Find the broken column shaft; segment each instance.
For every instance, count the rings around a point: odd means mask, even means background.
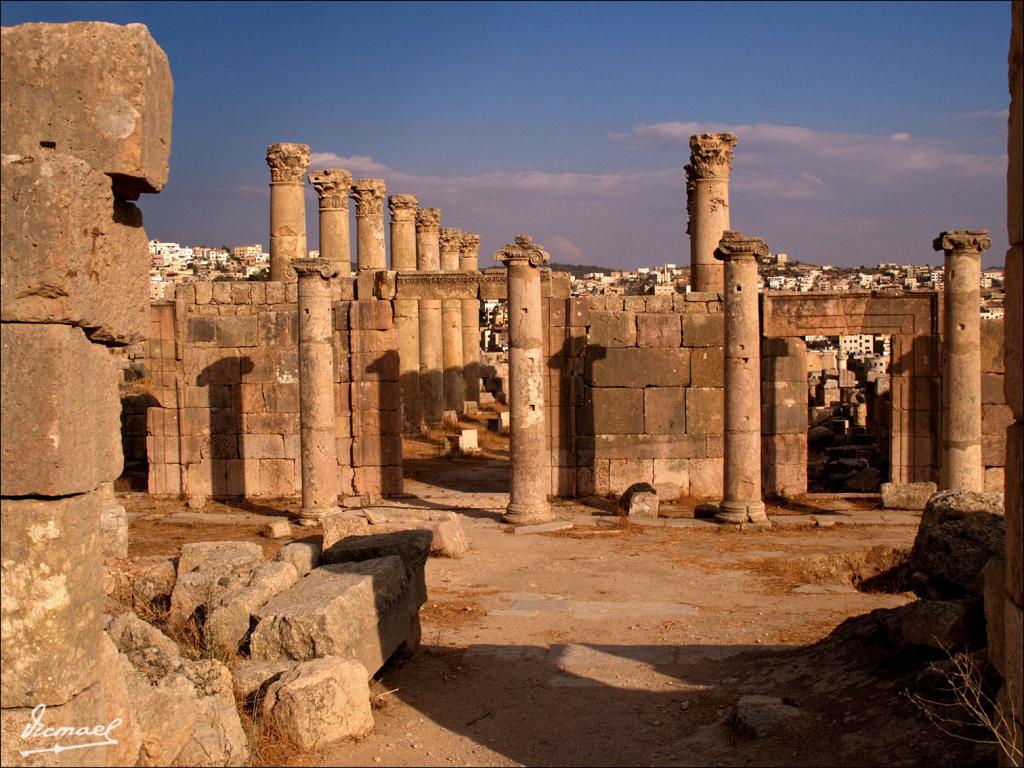
[[[307,258],[305,207],[303,176],[306,172],[310,159],[309,145],[290,143],[271,144],[267,149],[266,161],[271,170],[270,199],[270,280],[277,282],[295,282],[295,274],[290,267],[292,261]]]
[[[387,269],[384,233],[384,219],[383,206],[386,189],[384,179],[359,179],[353,181],[350,195],[356,202],[357,254],[357,271],[378,271]]]
[[[945,231],[933,243],[934,250],[944,250],[945,262],[943,304],[944,313],[943,330],[941,485],[943,489],[984,491],[984,469],[982,457],[982,409],[980,325],[980,289],[981,253],[992,245],[986,230],[974,231]]]
[[[544,385],[543,333],[541,283],[541,268],[549,259],[549,255],[528,236],[520,235],[513,244],[506,244],[494,257],[507,267],[509,336],[510,459],[512,472],[509,504],[504,519],[511,524],[530,524],[548,521],[554,518],[547,499],[550,477],[550,464],[546,440]]]
[[[686,165],[691,256],[691,285],[694,292],[721,292],[723,288],[723,266],[715,260],[715,252],[724,232],[729,229],[729,183],[733,151],[738,138],[732,133],[709,133],[690,137],[691,155],[690,164]]]
[[[724,263],[724,302],[725,324],[724,369],[724,468],[723,498],[716,517],[720,522],[739,524],[748,522],[761,523],[767,521],[761,488],[760,335],[758,307],[758,276],[757,257],[766,258],[769,250],[761,239],[745,237],[742,233],[726,230],[714,255]]]
[[[299,514],[301,523],[311,525],[337,509],[338,470],[335,431],[332,323],[330,279],[335,276],[335,264],[320,259],[302,259],[291,264],[298,276],[299,393],[300,445],[302,484],[302,506]]]
[[[336,275],[345,276],[351,274],[351,257],[348,198],[352,180],[352,174],[342,169],[324,169],[308,173],[310,182],[318,194],[319,206],[319,241],[320,259],[330,262],[336,266]]]

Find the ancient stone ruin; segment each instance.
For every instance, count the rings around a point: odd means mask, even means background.
[[[1022,6],[1014,2],[1011,46],[1006,321],[981,321],[978,290],[981,255],[992,243],[984,230],[947,230],[936,236],[947,274],[943,293],[758,294],[758,262],[769,254],[764,240],[738,232],[729,205],[729,177],[743,137],[727,133],[694,135],[685,177],[693,291],[673,294],[572,296],[569,274],[552,271],[543,245],[517,234],[481,269],[479,234],[444,225],[427,189],[389,193],[386,179],[355,179],[345,168],[310,169],[311,147],[298,142],[268,145],[270,281],[196,282],[178,286],[173,301],[149,302],[141,194],[159,193],[168,180],[173,86],[168,59],[142,24],[29,24],[3,29],[2,250],[2,760],[3,764],[234,765],[253,761],[253,722],[285,734],[296,749],[311,752],[366,736],[374,727],[370,686],[390,659],[417,651],[431,556],[459,556],[469,550],[468,519],[483,507],[405,506],[409,440],[447,433],[459,459],[471,460],[482,448],[468,421],[486,411],[508,435],[508,482],[499,515],[519,535],[573,525],[560,510],[574,500],[621,498],[621,513],[641,522],[665,520],[671,506],[708,512],[722,529],[769,531],[782,502],[809,495],[808,336],[863,333],[889,336],[892,365],[871,409],[885,471],[879,504],[924,513],[901,577],[918,598],[877,621],[910,646],[982,645],[996,672],[1007,741],[1021,744],[1024,475],[1024,221],[1022,217]],[[122,475],[126,452],[145,463],[146,498],[168,504],[183,500],[197,516],[217,500],[277,513],[266,541],[184,541],[175,557],[128,556],[132,530],[112,484]],[[508,351],[505,376],[485,376],[480,306],[496,298],[508,303]],[[795,715],[789,704],[745,696],[730,718],[758,738]],[[115,722],[118,738],[96,732],[97,748],[64,753],[39,740],[43,727]],[[831,446],[835,463],[859,461],[867,417]],[[308,181],[319,200],[319,258],[309,258],[304,191]],[[137,396],[121,370],[127,357],[139,368],[140,410],[121,412]],[[487,378],[502,378],[507,407],[496,408]],[[840,371],[812,386],[847,390]],[[349,233],[349,199],[355,200],[355,237]],[[847,413],[866,411],[847,393]]]

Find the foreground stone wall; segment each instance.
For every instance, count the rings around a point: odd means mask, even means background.
[[[1007,428],[1013,421],[1012,411],[1007,403],[1005,391],[1004,319],[981,320],[982,416],[982,460],[984,468],[984,487],[986,491],[1002,492],[1004,485],[1004,469],[1006,462]]]
[[[293,498],[301,493],[297,316],[295,283],[223,282],[179,286],[174,303],[152,306],[152,325],[161,335],[149,341],[145,364],[152,394],[159,404],[147,411],[149,491],[156,496],[274,498]],[[333,317],[335,425],[340,495],[363,496],[401,492],[400,402],[397,389],[398,375],[397,339],[391,301],[353,299],[354,278],[339,278],[334,285]]]

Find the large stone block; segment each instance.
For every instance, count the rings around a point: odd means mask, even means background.
[[[121,472],[120,403],[116,369],[110,353],[103,347],[89,343],[82,329],[73,326],[5,323],[0,326],[0,380],[3,394],[0,404],[2,431],[0,478],[4,495],[15,496],[39,495],[58,496],[93,491],[103,482],[117,478]]]
[[[686,432],[691,435],[706,434],[721,434],[724,428],[724,389],[718,388],[709,388],[691,387],[686,390],[686,407],[687,423]]]
[[[691,498],[704,499],[720,499],[723,491],[723,458],[710,458],[708,459],[692,459],[689,463],[690,494]]]
[[[317,568],[295,586],[277,596],[257,612],[259,622],[252,634],[250,645],[252,659],[258,660],[290,659],[305,660],[332,655],[357,659],[373,675],[398,647],[409,640],[411,629],[423,600],[422,591],[411,588],[411,581],[401,557],[388,556],[360,562],[331,564]]]
[[[681,343],[681,330],[680,315],[673,313],[643,313],[637,315],[637,344],[641,347],[659,347],[678,348]]]
[[[131,203],[114,200],[109,177],[71,156],[42,151],[37,148],[32,155],[4,155],[2,159],[2,203],[0,213],[4,257],[0,261],[0,319],[6,322],[58,323],[82,326],[91,339],[116,344],[131,344],[142,340],[149,332],[148,291],[149,254],[140,211]]]
[[[87,161],[94,169],[111,176],[118,196],[130,200],[142,192],[159,192],[167,181],[171,134],[173,84],[166,55],[142,24],[116,25],[97,21],[62,24],[35,23],[3,28],[0,107],[5,115],[2,145],[3,154],[36,154],[43,145]]]
[[[724,370],[723,349],[719,347],[701,347],[692,349],[690,354],[691,366],[690,383],[696,387],[724,387]]]
[[[644,396],[644,432],[648,434],[683,434],[686,430],[685,397],[685,389],[681,387],[649,387],[643,390]]]
[[[683,342],[684,347],[720,347],[724,345],[724,313],[699,313],[687,312],[682,316]]]
[[[685,459],[657,459],[653,460],[653,484],[659,497],[666,500],[675,500],[689,495],[689,461]]]
[[[2,598],[0,602],[3,700],[6,707],[64,704],[88,686],[97,682],[96,657],[100,650],[101,627],[100,614],[103,608],[102,567],[103,550],[100,538],[100,500],[97,493],[54,499],[3,499],[0,504],[3,535],[0,539],[0,565]]]
[[[687,386],[690,382],[690,350],[685,349],[620,348],[598,349],[591,347],[587,351],[585,366],[585,380],[596,387],[646,387],[651,386],[674,387]]]
[[[612,494],[619,495],[625,493],[628,488],[638,483],[651,484],[653,480],[653,459],[612,459],[609,463],[609,489]]]
[[[602,387],[586,389],[585,397],[584,412],[579,415],[581,433],[586,434],[639,434],[644,432],[644,390],[634,388],[610,388]]]
[[[624,312],[592,311],[590,315],[590,325],[587,338],[587,345],[592,348],[607,348],[630,347],[635,346],[637,338],[636,333],[636,317],[634,313]]]
[[[586,438],[577,439],[576,450],[578,455],[588,449],[603,458],[653,458],[657,459],[686,458],[703,458],[707,456],[707,441],[704,435],[697,436],[676,434],[602,434],[591,438],[592,444],[587,445]]]

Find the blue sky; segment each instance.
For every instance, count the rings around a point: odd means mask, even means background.
[[[391,192],[418,194],[421,205],[443,207],[443,224],[482,232],[482,262],[518,232],[532,233],[558,260],[626,267],[688,261],[682,167],[688,160],[687,136],[702,130],[731,129],[739,134],[731,192],[732,225],[801,260],[820,263],[937,262],[930,240],[945,228],[988,228],[994,243],[984,263],[1001,265],[1006,248],[1005,187],[1009,3],[727,3],[629,4],[37,3],[3,2],[2,22],[96,20],[145,23],[168,55],[175,83],[171,178],[164,193],[140,200],[151,237],[214,245],[269,241],[266,145],[280,140],[310,143],[317,165],[349,168],[357,177],[382,176]],[[315,201],[311,191],[307,202],[310,247],[316,247]]]

